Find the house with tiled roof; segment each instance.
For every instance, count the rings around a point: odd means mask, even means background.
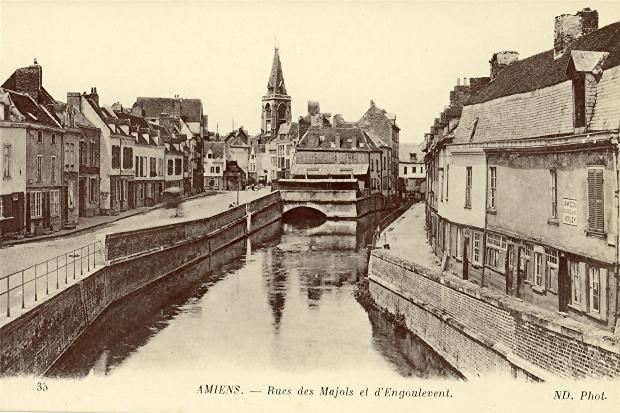
[[[60,196],[62,191],[62,125],[57,117],[35,101],[31,95],[11,90],[0,88],[0,146],[3,152],[0,160],[3,176],[2,185],[0,189],[0,237],[4,239],[29,233],[48,229],[59,230],[62,225]]]
[[[296,179],[346,179],[357,180],[358,189],[367,191],[369,193],[381,193],[381,176],[380,172],[381,156],[381,150],[377,143],[361,127],[331,127],[311,126],[297,144],[295,155],[295,161],[291,168],[291,178]]]
[[[488,81],[471,86],[471,96],[463,107],[456,127],[447,134],[444,118],[436,119],[426,140],[427,192],[427,224],[429,240],[437,255],[445,258],[448,268],[463,278],[478,284],[519,298],[546,311],[559,312],[589,326],[613,331],[619,325],[617,308],[619,239],[617,194],[620,188],[617,180],[620,118],[620,21],[598,29],[598,12],[586,8],[576,13],[556,16],[554,28],[554,41],[548,50],[520,60],[514,51],[497,52],[491,57]]]
[[[131,135],[131,125],[129,119],[120,119],[111,107],[100,106],[98,90],[94,86],[89,93],[67,92],[67,101],[74,106],[94,125],[101,130],[101,136],[99,157],[100,179],[99,193],[100,197],[100,209],[102,214],[113,215],[135,207],[134,149],[137,139]]]
[[[426,187],[426,177],[424,163],[424,154],[422,151],[422,145],[425,143],[415,144],[411,144],[400,142],[399,177],[399,185],[402,185],[403,189],[407,196],[411,196],[417,199],[422,199],[425,193]]]
[[[99,160],[101,131],[96,127],[74,106],[67,103],[57,102],[46,106],[49,110],[54,112],[61,122],[65,130],[63,137],[63,144],[66,149],[63,164],[63,182],[67,187],[68,206],[73,205],[73,208],[68,208],[66,215],[66,225],[73,227],[78,223],[79,217],[91,217],[99,214],[100,204],[99,196],[100,178],[100,171]]]
[[[134,149],[134,180],[135,190],[132,190],[133,196],[133,203],[136,207],[149,206],[159,203],[165,186],[165,180],[164,176],[165,172],[165,159],[166,147],[160,137],[160,129],[156,128],[145,118],[125,110],[118,104],[114,110],[114,112],[119,119],[127,119],[130,123],[130,134],[135,138]]]
[[[162,115],[174,119],[175,126],[179,129],[180,135],[184,135],[186,141],[182,146],[186,155],[183,161],[184,184],[186,192],[198,192],[203,190],[203,142],[208,136],[208,118],[203,109],[202,99],[192,98],[182,98],[176,95],[172,98],[156,97],[138,97],[132,108],[133,113],[137,112],[151,122],[161,123]],[[165,123],[163,126],[170,127]]]
[[[206,141],[204,144],[204,184],[206,190],[220,190],[224,189],[223,174],[226,166],[225,151],[226,150],[224,142],[212,141]]]
[[[2,159],[4,176],[2,185],[0,201],[0,224],[3,236],[30,233],[40,234],[49,231],[57,231],[66,226],[77,224],[77,199],[76,195],[77,172],[76,144],[72,134],[63,127],[63,122],[57,115],[53,106],[56,102],[44,88],[42,82],[42,67],[35,62],[33,65],[15,70],[3,84],[2,94],[3,116],[0,126],[3,154]]]
[[[386,110],[376,106],[374,101],[371,100],[369,109],[362,116],[358,122],[362,128],[371,132],[391,147],[390,155],[387,161],[387,166],[390,172],[387,191],[391,195],[397,195],[398,170],[399,144],[399,135],[400,129],[396,123],[396,116],[387,112]]]

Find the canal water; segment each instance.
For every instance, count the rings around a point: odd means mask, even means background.
[[[167,371],[171,367],[188,371],[230,366],[277,373],[366,370],[393,377],[458,378],[459,374],[418,338],[406,332],[400,332],[375,309],[365,310],[354,298],[355,284],[366,275],[368,258],[367,246],[378,217],[368,216],[360,221],[320,221],[308,216],[301,225],[278,222],[216,253],[190,268],[167,277],[112,306],[72,345],[46,374],[52,377],[78,377]]]

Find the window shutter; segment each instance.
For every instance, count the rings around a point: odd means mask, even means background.
[[[604,232],[604,219],[603,196],[604,191],[603,188],[603,169],[595,169],[595,189],[596,195],[595,199],[596,205],[596,230],[600,232]]]
[[[606,268],[601,268],[600,271],[599,292],[600,300],[600,318],[603,320],[607,320],[607,280],[608,272]]]
[[[588,226],[589,230],[599,232],[604,232],[604,202],[603,169],[596,168],[588,169]]]
[[[588,270],[584,262],[579,262],[580,280],[580,296],[581,298],[580,307],[584,312],[588,307],[589,296],[588,291],[589,291],[586,287],[589,277]]]

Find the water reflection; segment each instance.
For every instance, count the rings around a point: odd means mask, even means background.
[[[217,365],[269,371],[333,371],[362,368],[400,376],[454,376],[452,370],[423,343],[398,338],[377,312],[365,311],[353,297],[354,285],[366,274],[368,253],[366,247],[377,217],[368,216],[362,221],[319,222],[312,226],[305,222],[275,223],[254,234],[247,240],[240,241],[187,269],[158,282],[114,305],[100,316],[48,372],[50,376],[80,377],[90,374],[109,374],[117,371],[185,369],[211,369]]]

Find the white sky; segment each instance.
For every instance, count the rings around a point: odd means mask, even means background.
[[[266,86],[273,56],[274,36],[279,44],[287,91],[292,96],[293,120],[307,113],[307,100],[319,100],[323,112],[341,113],[346,120],[357,120],[369,106],[370,99],[396,116],[401,130],[401,141],[419,142],[447,101],[457,77],[488,76],[488,61],[494,51],[516,50],[524,57],[552,48],[554,16],[588,7],[599,10],[599,28],[620,20],[620,2],[421,2],[328,3],[292,2],[213,3],[209,2],[10,2],[0,0],[0,82],[17,67],[30,65],[35,56],[43,67],[44,86],[56,99],[66,101],[66,91],[88,91],[96,85],[102,103],[111,104],[118,101],[129,107],[137,96],[180,96],[201,98],[209,119],[209,130],[230,131],[234,117],[236,127],[243,125],[253,134],[260,132],[260,102]]]

